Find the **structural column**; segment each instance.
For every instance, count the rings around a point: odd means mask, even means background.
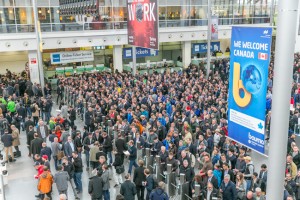
[[[30,80],[32,83],[36,83],[40,84],[39,71],[39,67],[38,56],[37,51],[28,51],[28,63],[30,74]],[[40,70],[43,70],[43,68],[42,66]],[[44,73],[43,71],[42,73]]]
[[[184,41],[182,45],[182,60],[183,68],[187,68],[190,65],[191,61],[191,41]]]
[[[123,70],[123,66],[122,53],[122,46],[120,45],[114,45],[113,50],[113,62],[114,70],[116,70],[116,69],[120,72],[124,71]]]
[[[278,22],[277,27],[274,74],[272,104],[272,112],[269,155],[269,164],[267,188],[267,200],[282,199],[283,195],[286,163],[286,147],[288,138],[287,134],[288,130],[290,110],[290,97],[292,84],[293,66],[295,44],[297,17],[298,19],[298,8],[299,0],[279,0],[278,13]]]

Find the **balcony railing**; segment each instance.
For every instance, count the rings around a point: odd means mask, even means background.
[[[41,26],[41,32],[47,32],[70,31],[78,31],[101,30],[127,29],[127,21],[119,21],[117,22],[88,22],[78,23],[74,22],[66,23],[41,23],[40,28]],[[176,20],[159,20],[159,27],[180,27],[203,26],[207,26],[207,19],[180,19]],[[261,17],[233,18],[219,18],[219,25],[245,24],[254,24],[269,23],[270,21],[269,16],[259,16]],[[0,27],[0,33],[26,33],[35,31],[34,25],[30,24],[4,24],[2,23]]]

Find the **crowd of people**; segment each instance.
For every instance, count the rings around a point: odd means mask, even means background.
[[[88,192],[93,200],[110,199],[110,177],[113,177],[114,187],[120,189],[116,199],[133,200],[136,196],[138,200],[149,199],[153,200],[168,199],[164,181],[158,182],[157,179],[145,165],[145,161],[136,153],[144,148],[149,148],[153,156],[160,155],[161,171],[167,171],[167,164],[172,164],[172,171],[177,174],[184,173],[189,186],[188,197],[200,200],[217,198],[225,200],[250,200],[265,199],[267,183],[267,164],[262,164],[259,169],[255,169],[250,150],[227,137],[227,109],[229,60],[215,60],[214,67],[208,79],[206,79],[204,65],[197,66],[191,65],[183,71],[135,75],[128,73],[87,73],[71,77],[59,77],[56,91],[52,91],[51,84],[46,84],[44,88],[21,76],[16,75],[8,71],[6,75],[1,76],[0,99],[0,132],[5,151],[4,162],[15,162],[21,156],[20,145],[28,145],[28,155],[33,161],[37,173],[35,177],[38,181],[39,194],[35,197],[42,199],[51,199],[54,182],[62,200],[71,195],[67,193],[70,181],[76,199],[83,192],[82,175],[84,170],[89,172]],[[300,153],[295,141],[294,124],[298,124],[299,112],[299,61],[300,54],[295,54],[295,71],[292,97],[295,108],[291,116],[289,136],[284,200],[300,199]],[[273,65],[271,61],[268,85],[266,120],[266,131],[268,134],[271,118],[272,81]],[[20,131],[25,131],[27,138],[26,144],[20,144]],[[83,120],[85,125],[81,130],[76,125],[75,120]],[[54,101],[59,105],[59,114],[53,114]],[[117,139],[107,130],[110,125],[117,133]],[[200,185],[200,194],[195,197],[195,185]],[[54,163],[55,170],[51,168],[50,162]],[[130,138],[127,142],[125,138]]]

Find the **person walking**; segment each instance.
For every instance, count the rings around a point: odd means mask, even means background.
[[[44,167],[44,171],[39,178],[38,187],[39,192],[40,192],[39,196],[35,196],[43,199],[46,197],[52,199],[51,196],[53,180],[53,177],[47,167]]]
[[[64,171],[63,172],[63,168],[62,166],[58,166],[57,168],[57,172],[54,176],[54,181],[56,184],[57,189],[59,194],[66,194],[67,196],[68,187],[68,183],[70,180],[70,178],[68,172]]]
[[[123,153],[116,152],[115,157],[114,163],[111,165],[113,165],[115,170],[114,169],[115,175],[114,174],[115,181],[116,183],[114,187],[118,187],[119,184],[122,184],[123,180],[122,175],[125,170],[124,169],[122,155]]]
[[[150,175],[150,171],[149,169],[145,169],[144,171],[145,177],[146,175],[146,180],[145,185],[147,192],[146,196],[146,200],[149,200],[150,195],[153,189],[155,189],[156,185],[155,187],[155,182],[153,176],[154,175]]]
[[[59,153],[62,149],[62,145],[58,142],[58,138],[56,137],[55,137],[53,142],[51,144],[52,154],[55,166],[55,169],[58,170],[58,165],[61,164],[61,158],[58,158],[58,155]]]
[[[4,135],[2,135],[1,140],[3,142],[5,154],[5,159],[8,164],[9,157],[8,154],[9,153],[12,159],[11,161],[13,162],[17,160],[14,159],[14,156],[12,148],[13,142],[13,138],[11,134],[9,134],[7,128],[4,132]]]
[[[224,179],[222,183],[220,188],[220,192],[222,193],[223,200],[230,200],[237,199],[237,193],[235,184],[231,181],[230,180],[230,175],[228,174],[227,173],[224,177]]]
[[[91,196],[91,200],[102,200],[103,192],[103,188],[104,184],[103,180],[100,176],[100,174],[96,171],[98,170],[93,170],[92,173],[92,177],[90,179],[88,187],[88,192]]]
[[[93,146],[90,150],[90,159],[89,157],[90,165],[91,169],[93,170],[98,167],[98,163],[99,163],[96,157],[96,155],[99,151],[99,143],[100,142],[96,141]]]
[[[81,193],[82,191],[82,180],[83,166],[82,159],[79,157],[77,152],[73,152],[72,155],[72,160],[74,167],[74,180],[77,192],[77,194]]]
[[[168,200],[169,198],[166,192],[164,192],[165,187],[165,183],[161,181],[161,182],[158,183],[158,187],[152,191],[149,198],[151,199],[149,200]]]
[[[13,145],[16,151],[16,153],[15,157],[20,157],[21,155],[21,153],[19,149],[20,141],[19,134],[20,136],[19,131],[15,126],[16,125],[11,125],[12,133],[13,141]]]
[[[31,142],[30,149],[31,154],[33,157],[37,154],[40,155],[42,147],[43,139],[39,137],[40,136],[36,133],[34,134],[34,138]]]
[[[103,181],[104,184],[103,187],[104,200],[110,200],[110,194],[109,190],[110,186],[109,179],[109,174],[108,167],[105,163],[102,167],[102,173],[101,177]]]
[[[134,141],[132,140],[130,140],[128,144],[129,146],[128,150],[129,154],[129,158],[128,158],[130,162],[129,165],[128,173],[131,174],[132,169],[133,165],[136,169],[138,166],[136,162],[137,156],[137,150],[135,146],[134,145]]]
[[[125,182],[121,184],[120,193],[121,194],[124,196],[124,200],[131,200],[135,199],[135,196],[137,192],[135,184],[132,182],[131,182],[130,178],[131,178],[130,174],[126,174],[125,177]]]
[[[139,167],[135,169],[134,173],[133,182],[135,183],[136,187],[138,200],[144,200],[144,193],[145,187],[142,183],[146,181],[146,177],[144,173],[145,168],[144,165],[144,161],[142,160],[140,160],[138,161]]]

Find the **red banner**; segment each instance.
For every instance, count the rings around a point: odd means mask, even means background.
[[[157,0],[127,0],[128,14],[127,20],[128,24],[128,44],[141,47],[154,49],[158,49],[159,45],[158,36],[158,25],[159,21],[158,14],[158,7]]]

